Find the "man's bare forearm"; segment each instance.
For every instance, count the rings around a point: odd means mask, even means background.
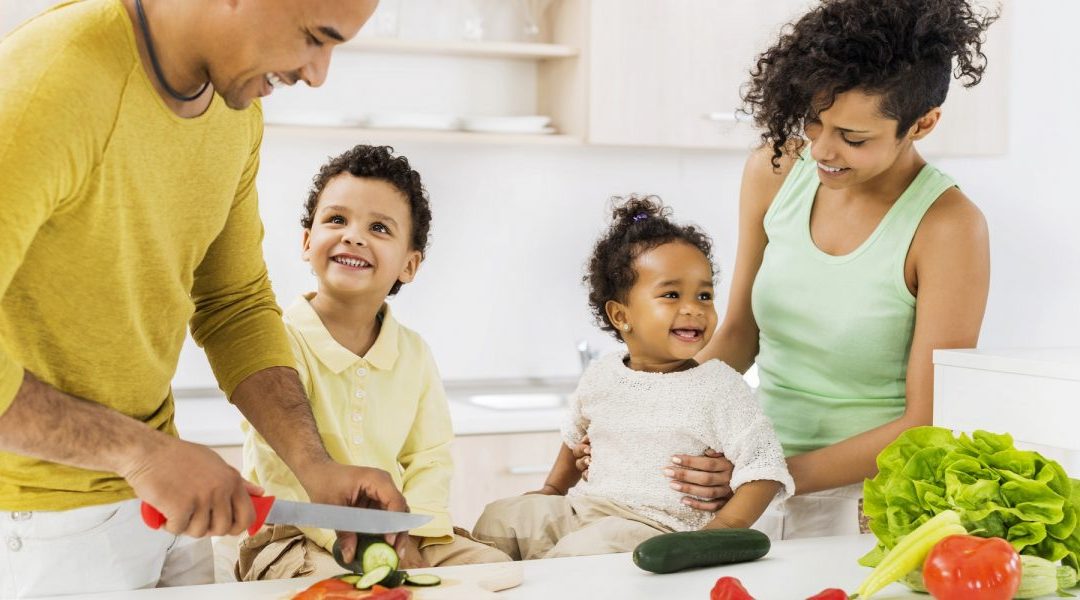
[[[302,483],[309,466],[327,463],[331,460],[319,435],[311,407],[295,370],[287,367],[272,367],[257,372],[248,377],[237,386],[230,400],[298,477]]]
[[[154,430],[139,421],[100,404],[67,394],[39,380],[25,370],[22,384],[14,401],[0,417],[0,449],[14,453],[86,469],[118,473],[123,477],[133,457],[144,453],[146,448],[160,437],[168,438],[168,435]]]

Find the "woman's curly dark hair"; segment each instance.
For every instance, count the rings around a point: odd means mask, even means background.
[[[668,219],[672,211],[663,205],[658,197],[632,195],[626,198],[612,197],[612,223],[606,232],[596,243],[583,280],[589,291],[589,304],[597,323],[602,330],[610,332],[618,339],[623,339],[608,317],[605,306],[611,300],[624,302],[638,277],[633,262],[644,252],[670,242],[684,242],[699,249],[712,266],[711,240],[705,233],[690,225],[679,225]]]
[[[967,0],[822,0],[821,4],[784,29],[777,43],[759,56],[743,91],[743,110],[752,114],[756,125],[763,130],[762,143],[773,148],[772,164],[776,168],[788,142],[801,149],[804,118],[830,108],[837,95],[856,88],[881,97],[881,114],[898,121],[897,136],[901,137],[924,113],[944,103],[952,74],[968,88],[980,83],[987,61],[982,49],[985,31],[998,17],[997,13],[974,9]]]
[[[418,172],[413,169],[405,156],[393,156],[394,149],[389,146],[374,146],[361,144],[330,160],[320,170],[313,180],[313,186],[309,192],[301,219],[302,226],[307,230],[312,227],[319,197],[329,181],[344,172],[354,176],[382,180],[391,184],[406,197],[410,207],[412,226],[410,248],[421,252],[421,259],[425,255],[432,216],[427,195]],[[397,281],[388,294],[394,296],[400,289],[403,282]]]

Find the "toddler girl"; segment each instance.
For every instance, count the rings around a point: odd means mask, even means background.
[[[631,551],[639,542],[662,533],[710,528],[750,527],[780,490],[786,497],[794,488],[780,444],[753,393],[739,373],[716,359],[699,364],[693,358],[706,345],[718,323],[713,301],[714,275],[709,237],[692,226],[680,226],[667,219],[668,212],[655,197],[631,197],[613,210],[614,223],[596,245],[586,275],[591,307],[600,326],[625,343],[627,348],[598,359],[586,370],[570,400],[568,419],[563,428],[564,444],[543,488],[521,497],[504,499],[488,505],[473,532],[517,560]],[[715,515],[682,504],[681,493],[672,488],[663,470],[675,454],[701,455],[708,447],[722,452],[735,464],[730,482],[734,495]],[[588,481],[581,481],[570,449],[588,435],[592,450]]]

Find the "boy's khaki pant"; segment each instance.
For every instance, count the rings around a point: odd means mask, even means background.
[[[235,573],[237,580],[246,581],[314,576],[326,578],[342,574],[345,570],[335,562],[331,553],[309,539],[297,527],[273,525],[262,529],[253,536],[241,539]],[[474,540],[465,530],[454,528],[453,542],[445,544],[431,544],[420,549],[421,556],[431,567],[500,562],[509,562],[509,557],[499,550]]]
[[[673,530],[650,519],[637,515],[624,506],[603,499],[580,496],[562,496],[531,494],[499,500],[488,505],[474,527],[474,536],[478,539],[490,542],[515,560],[522,560],[626,552],[632,551],[642,541]]]

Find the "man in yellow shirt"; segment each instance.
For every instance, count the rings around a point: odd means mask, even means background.
[[[376,469],[340,465],[326,453],[298,376],[263,263],[255,184],[262,130],[261,108],[254,100],[281,84],[322,84],[333,46],[354,36],[373,11],[377,0],[83,0],[66,3],[22,25],[0,42],[0,344],[0,571],[0,598],[101,591],[205,580],[208,543],[192,544],[191,538],[240,532],[254,519],[248,491],[259,492],[209,449],[177,439],[170,385],[187,325],[208,356],[223,391],[301,479],[313,501],[340,504],[374,504],[401,511],[407,506],[388,474]],[[159,508],[168,519],[166,531],[153,531],[140,524],[136,496]],[[343,536],[348,557],[355,537]]]

